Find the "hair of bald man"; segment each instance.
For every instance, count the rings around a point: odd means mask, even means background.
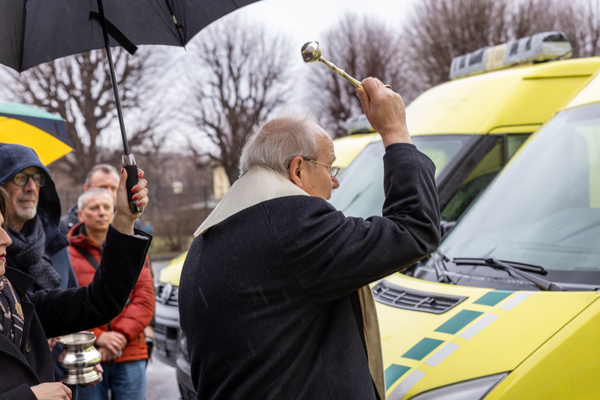
[[[111,203],[113,203],[113,198],[111,193],[107,189],[103,188],[93,188],[83,192],[78,198],[77,205],[79,210],[83,210],[83,209],[87,203],[89,198],[94,196],[103,195],[107,195],[110,199]]]
[[[314,131],[310,129],[312,121],[306,117],[279,117],[271,120],[256,128],[254,133],[250,136],[243,147],[240,159],[240,177],[256,166],[267,168],[289,178],[289,167],[292,159],[298,156],[315,159],[319,156],[319,147]]]
[[[84,184],[88,187],[92,186],[91,185],[91,179],[95,172],[100,171],[101,171],[107,174],[114,174],[117,178],[121,178],[119,173],[115,167],[109,164],[97,164],[90,170],[86,176]]]

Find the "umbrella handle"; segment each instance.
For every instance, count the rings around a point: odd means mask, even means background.
[[[138,169],[134,158],[132,154],[128,154],[123,156],[123,166],[127,172],[127,178],[126,182],[127,194],[130,207],[133,213],[139,213],[143,211],[143,206],[138,206],[136,201],[132,199],[134,195],[132,192],[132,188],[137,184],[139,180],[138,175]]]

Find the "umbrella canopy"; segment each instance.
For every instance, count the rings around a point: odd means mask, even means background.
[[[27,105],[6,103],[0,103],[0,142],[7,143],[19,144],[33,148],[39,156],[41,162],[45,165],[47,165],[66,154],[72,151],[67,135],[64,120],[49,113]]]
[[[0,0],[0,62],[20,72],[42,63],[66,56],[104,47],[102,27],[98,21],[98,6],[96,0]],[[127,48],[126,43],[137,44],[159,44],[183,46],[200,30],[215,20],[239,8],[258,0],[103,0],[104,15],[109,24],[109,33],[111,37],[111,46],[121,45]]]
[[[133,54],[139,44],[159,44],[184,46],[199,30],[224,15],[257,0],[50,0],[0,0],[0,62],[20,72],[45,62],[66,56],[101,48],[106,49],[124,148],[123,164],[128,173],[127,190],[133,213],[141,211],[133,201],[131,189],[137,181],[137,168],[134,157],[129,150],[110,47],[120,45]]]

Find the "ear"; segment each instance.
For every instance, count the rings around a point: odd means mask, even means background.
[[[302,167],[303,169],[304,161],[301,156],[297,156],[290,162],[289,173],[289,177],[292,182],[298,187],[303,188],[302,180],[303,174]]]
[[[80,223],[82,220],[83,222],[82,215],[82,210],[78,209],[77,214],[79,218]]]
[[[83,191],[88,191],[86,190],[90,189],[90,187],[84,183],[83,186],[82,184]]]

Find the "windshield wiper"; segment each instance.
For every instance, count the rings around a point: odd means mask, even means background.
[[[543,267],[535,265],[515,262],[509,261],[498,260],[494,258],[454,258],[453,262],[458,265],[489,265],[488,260],[495,260],[511,266],[522,271],[528,272],[532,272],[537,273],[541,275],[546,275],[547,271]],[[446,261],[451,261],[447,258],[446,256]]]
[[[435,250],[435,253],[439,254],[441,258],[435,258],[432,262],[436,273],[436,277],[438,282],[447,283],[457,285],[444,271],[449,271],[445,265],[444,261],[451,261],[445,255],[438,250]],[[439,261],[444,269],[442,269],[438,263]]]
[[[550,291],[565,291],[564,288],[554,283],[540,277],[535,276],[523,271],[524,270],[535,272],[545,275],[547,272],[541,267],[532,265],[516,263],[511,263],[498,260],[492,257],[483,259],[473,258],[456,258],[452,261],[457,265],[486,265],[495,268],[500,268],[512,272],[533,283],[543,290]]]

